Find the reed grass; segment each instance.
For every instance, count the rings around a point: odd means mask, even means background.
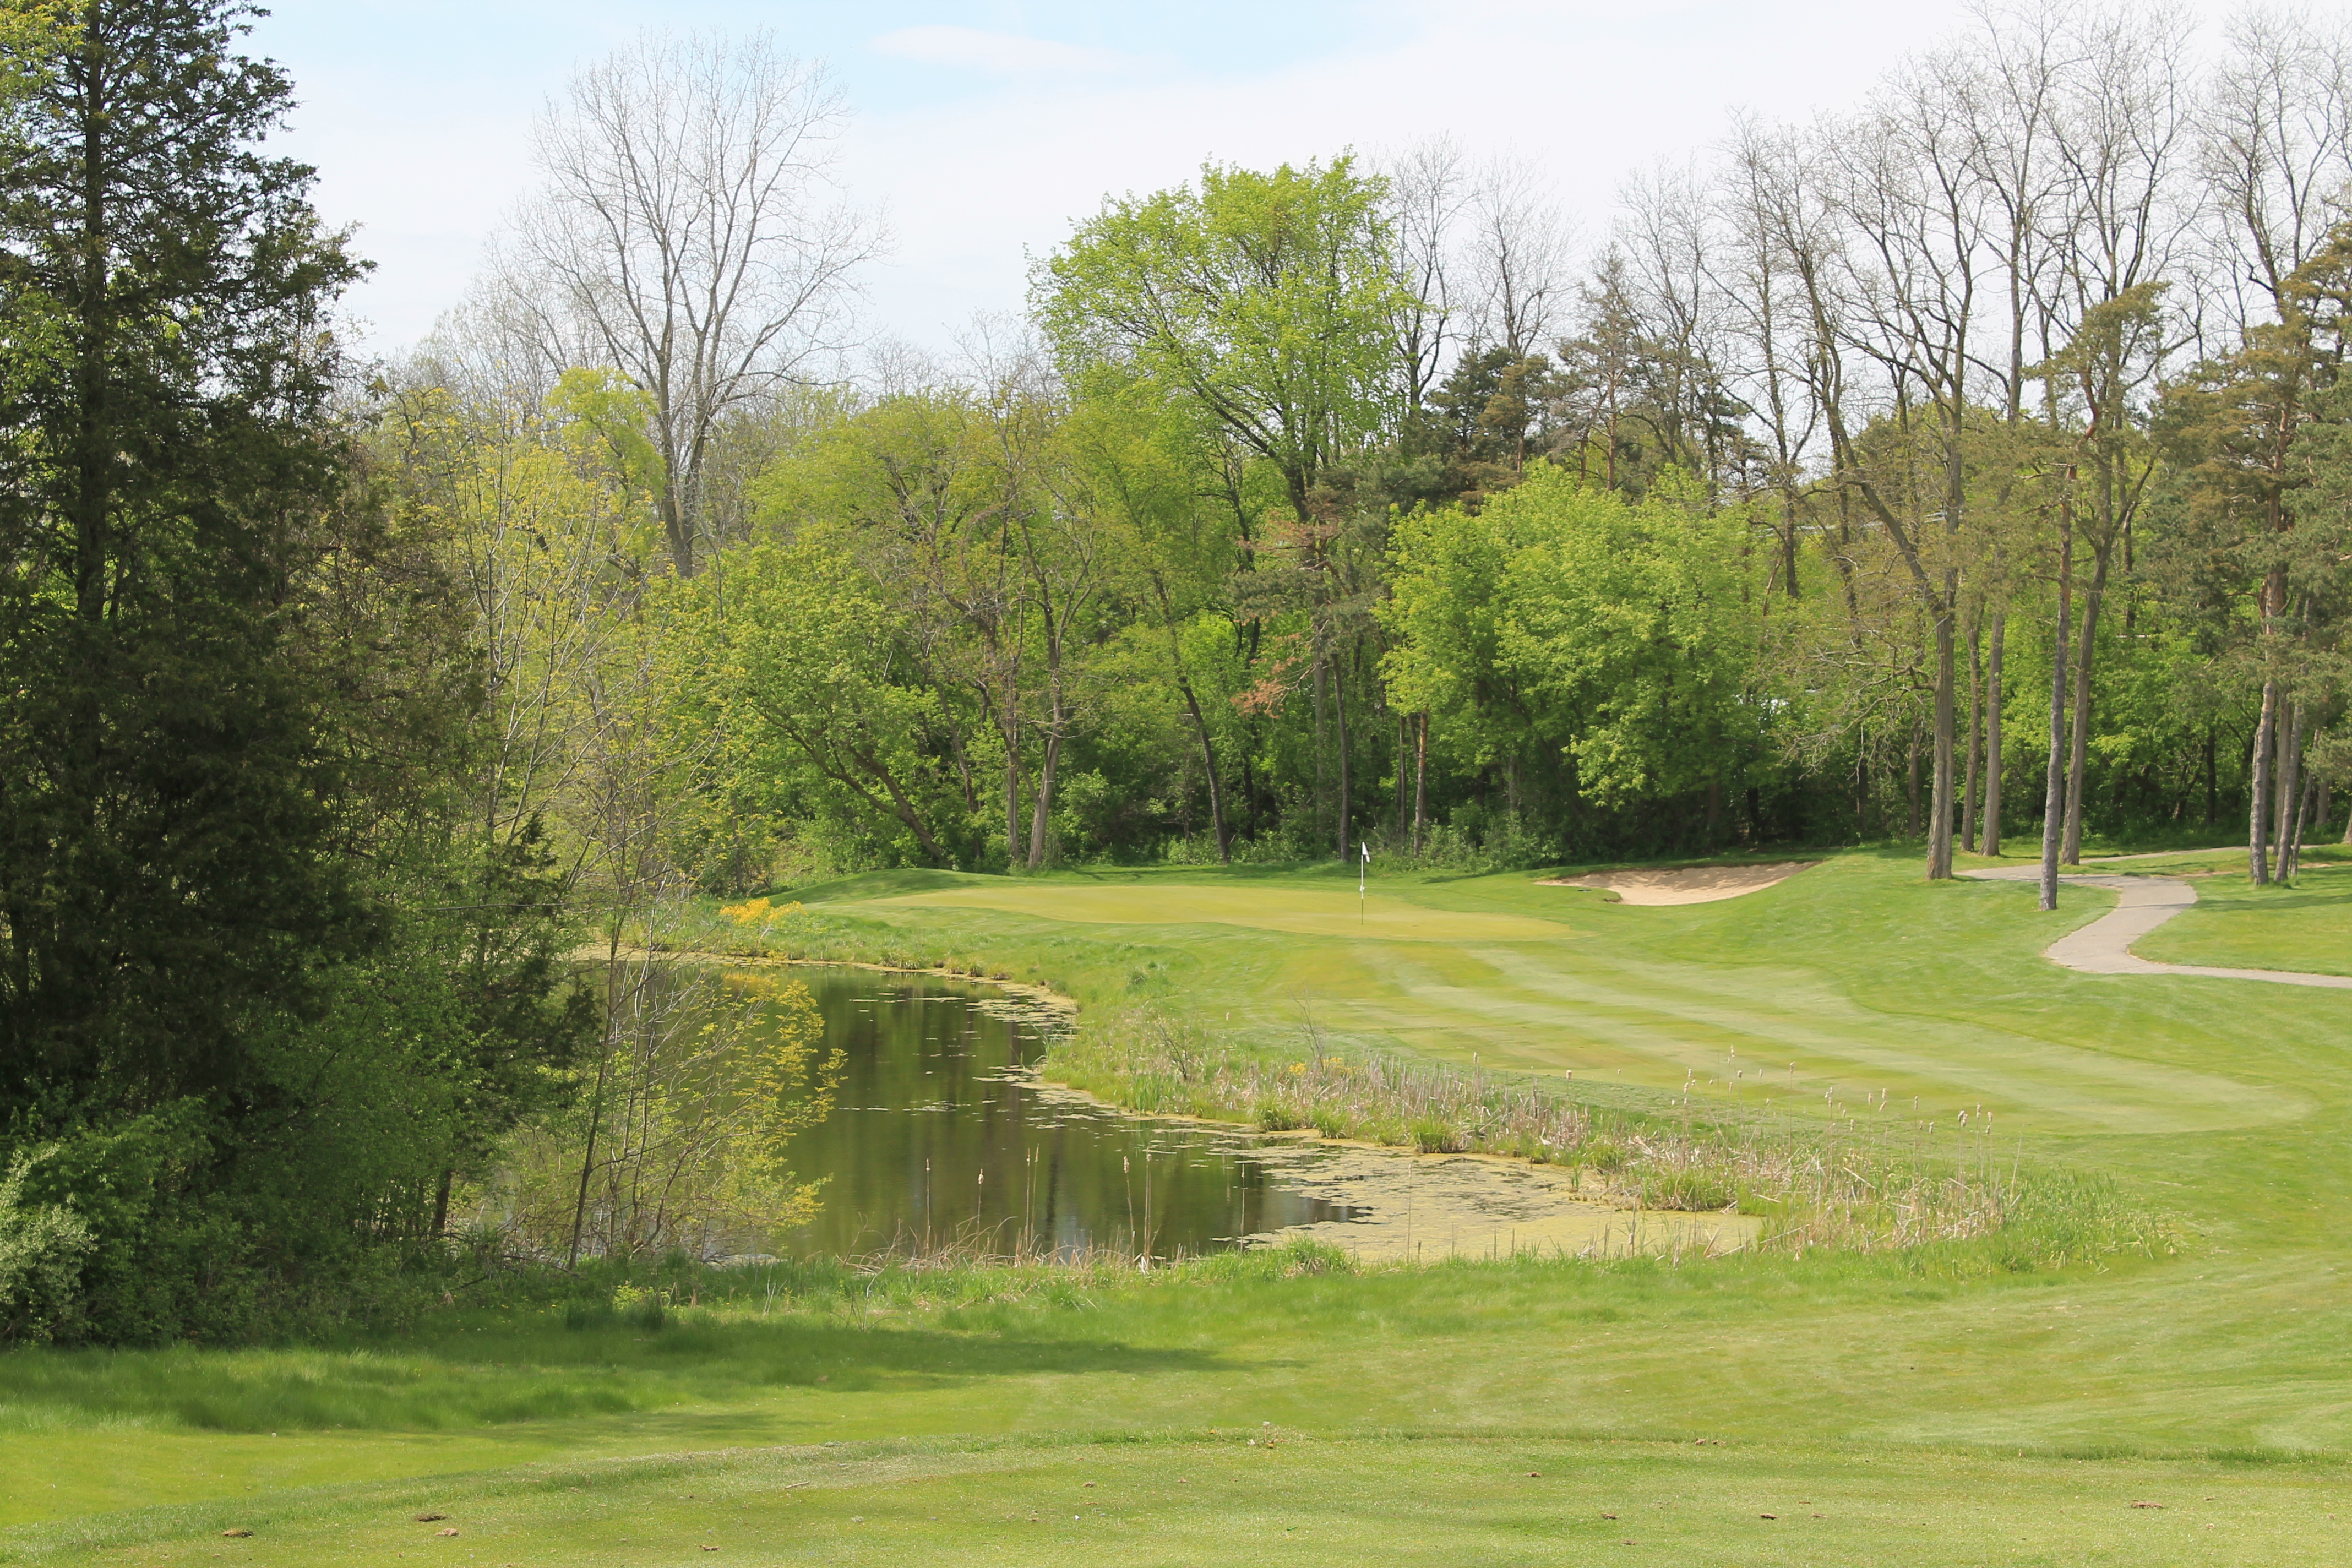
[[[1812,1247],[1872,1252],[1937,1247],[2008,1234],[2017,1245],[1984,1253],[2001,1267],[2021,1268],[2124,1250],[2153,1255],[2169,1244],[2159,1219],[2099,1179],[2025,1167],[2021,1151],[2004,1160],[1986,1118],[1943,1133],[1739,1113],[1684,1099],[1679,1115],[1600,1105],[1519,1074],[1500,1074],[1377,1053],[1351,1058],[1330,1051],[1310,1021],[1299,1049],[1265,1054],[1148,1006],[1090,1020],[1055,1040],[1042,1067],[1051,1078],[1135,1111],[1251,1124],[1269,1132],[1310,1129],[1322,1136],[1437,1153],[1484,1152],[1568,1167],[1607,1199],[1634,1209],[1738,1212],[1765,1219],[1758,1248],[1801,1254]]]

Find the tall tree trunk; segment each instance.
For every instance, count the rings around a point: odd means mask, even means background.
[[[1860,841],[1867,836],[1869,794],[1869,776],[1867,769],[1868,739],[1866,731],[1856,734],[1856,757],[1853,772],[1853,805],[1856,820],[1856,840]]]
[[[1416,858],[1421,854],[1427,824],[1426,797],[1429,714],[1425,709],[1418,715],[1415,750],[1415,778],[1413,797],[1412,852]]]
[[[1230,838],[1223,812],[1222,792],[1213,739],[1202,710],[1187,676],[1179,676],[1179,686],[1187,706],[1203,759],[1213,826],[1217,843],[1221,864],[1230,864]]]
[[[2046,911],[2057,909],[2058,871],[2066,796],[2065,760],[2066,731],[2067,656],[2071,637],[2071,570],[2072,550],[2071,503],[2062,501],[2061,520],[2062,543],[2057,622],[2053,645],[2053,671],[2051,690],[2039,906]]]
[[[1221,864],[1230,864],[1230,837],[1223,812],[1222,786],[1211,732],[1192,682],[1183,655],[1181,634],[1171,595],[1161,574],[1155,569],[1150,575],[1171,653],[1171,665],[1188,711],[1203,758],[1213,826],[1217,842]]]
[[[2080,864],[2088,740],[2092,713],[2092,682],[2095,632],[2112,552],[2112,545],[2094,549],[2094,574],[2085,593],[2080,633],[2080,648],[2074,666],[2074,695],[2070,752],[2070,773],[2062,857],[2065,864]]]
[[[1400,713],[1397,720],[1397,735],[1394,757],[1393,824],[1392,837],[1403,837],[1406,830],[1407,777],[1406,761],[1409,753],[1411,721],[1410,716]]]
[[[2272,784],[2272,754],[2277,744],[2279,689],[2274,674],[2263,683],[2261,713],[2254,738],[2250,774],[2249,847],[2250,870],[2254,886],[2267,886],[2272,879],[2269,843],[2272,827],[2269,795]],[[2284,575],[2283,568],[2274,568],[2266,575],[2260,599],[2262,644],[2266,655],[2273,648],[2275,620],[2284,610]]]
[[[1344,861],[1349,855],[1350,801],[1350,769],[1344,660],[1335,660],[1332,667],[1334,708],[1339,754],[1337,806],[1337,841],[1339,857]]]
[[[1979,616],[1969,631],[1969,673],[1965,784],[1962,796],[1960,846],[1972,848],[1977,843],[1977,816],[1983,724],[1981,625]]]
[[[1049,847],[1050,815],[1054,800],[1058,761],[1063,743],[1060,732],[1060,717],[1057,713],[1055,726],[1048,733],[1034,798],[1027,858],[1029,869],[1040,869],[1045,865]]]
[[[614,1043],[619,990],[619,952],[621,928],[617,921],[608,928],[608,942],[604,1029],[591,1106],[591,1117],[575,1200],[575,1211],[567,1254],[566,1269],[576,1268],[583,1238],[585,1205],[594,1167],[594,1160]]]
[[[2277,769],[2277,798],[2274,807],[2278,819],[2278,880],[2288,881],[2295,875],[2301,833],[2302,785],[2301,760],[2304,705],[2300,698],[2290,703],[2289,721],[2283,734]]]
[[[1937,679],[1934,710],[1933,771],[1927,876],[1930,880],[1948,879],[1953,875],[1953,837],[1955,823],[1957,725],[1957,574],[1947,573],[1946,588],[1937,618]]]
[[[1021,824],[1022,773],[1019,724],[1009,708],[1002,728],[1006,750],[1004,795],[1005,842],[1008,871],[1021,864],[1023,854]]]
[[[2006,610],[1993,616],[1988,666],[1987,718],[1985,727],[1985,779],[1982,822],[1981,853],[1988,858],[2000,855],[2003,768],[2003,667]]]
[[[1313,748],[1315,762],[1315,801],[1317,811],[1322,810],[1326,802],[1329,773],[1328,753],[1328,677],[1325,655],[1318,649],[1314,658],[1312,687],[1314,715]]]
[[[2209,720],[2204,746],[2204,771],[2205,795],[2204,825],[2210,828],[2218,823],[2218,781],[2216,725]]]
[[[2269,852],[2269,796],[2272,780],[2272,754],[2275,745],[2278,692],[2276,680],[2266,680],[2263,685],[2261,713],[2253,742],[2250,769],[2250,876],[2254,886],[2268,886],[2272,879]]]
[[[1920,734],[1922,727],[1915,717],[1912,723],[1909,743],[1906,750],[1906,837],[1918,837],[1920,826]]]
[[[2308,836],[2315,819],[2315,810],[2318,784],[2316,776],[2298,764],[2299,782],[2294,806],[2290,815],[2282,854],[2287,868],[2282,879],[2291,880],[2299,874],[2301,847]]]

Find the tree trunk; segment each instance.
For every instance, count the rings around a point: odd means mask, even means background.
[[[1906,752],[1906,837],[1917,837],[1920,828],[1920,724],[1915,717]]]
[[[1993,617],[1988,668],[1987,718],[1985,727],[1985,778],[1982,820],[1981,854],[1990,858],[2000,856],[2000,847],[2003,772],[2003,661],[2005,640],[2005,611],[2000,611]]]
[[[2318,785],[2318,778],[2298,765],[2299,784],[2294,810],[2290,816],[2282,857],[2289,865],[2283,879],[2291,880],[2299,874],[2301,848],[2315,820],[2315,809]]]
[[[1407,799],[1406,765],[1410,739],[1411,721],[1409,715],[1398,714],[1397,737],[1394,756],[1393,824],[1392,837],[1403,837],[1405,833]]]
[[[2256,887],[2270,885],[2268,798],[2271,783],[2271,754],[2274,746],[2278,696],[2276,680],[2266,680],[2263,685],[2261,713],[2253,742],[2250,769],[2250,821],[2249,857],[2251,879]]]
[[[2046,911],[2057,909],[2058,871],[2066,794],[2066,661],[2071,635],[2071,513],[2067,503],[2062,502],[2062,547],[2057,624],[2053,647],[2053,669],[2051,692],[2040,885],[2040,907]]]
[[[1349,749],[1343,661],[1335,661],[1332,667],[1334,709],[1339,755],[1337,808],[1337,841],[1339,857],[1344,861],[1349,855],[1350,798]]]
[[[1021,823],[1022,775],[1019,744],[1019,725],[1008,713],[1003,731],[1006,752],[1004,795],[1007,864],[1008,871],[1019,865],[1022,858]]]
[[[1933,764],[1927,876],[1932,880],[1952,877],[1957,775],[1957,628],[1955,625],[1957,575],[1948,573],[1944,595],[1937,618],[1937,679],[1934,712]]]
[[[2301,759],[2304,705],[2299,698],[2291,704],[2288,722],[2282,742],[2277,771],[2278,862],[2277,879],[2282,882],[2290,881],[2296,873],[2302,825]]]
[[[1983,720],[1981,624],[1971,626],[1969,636],[1969,679],[1965,783],[1962,797],[1960,843],[1963,847],[1973,847],[1978,840],[1976,831]]]
[[[2204,769],[2205,796],[2204,825],[2210,828],[2218,822],[2218,785],[2216,726],[2209,721],[2204,747]]]
[[[454,1170],[445,1167],[438,1182],[432,1225],[430,1234],[436,1238],[446,1235],[447,1215],[453,1188]]]
[[[1326,658],[1318,650],[1315,655],[1312,683],[1314,717],[1313,751],[1315,761],[1315,802],[1318,811],[1323,808],[1328,785],[1328,677]]]
[[[583,1234],[585,1205],[594,1166],[594,1157],[613,1051],[619,988],[619,963],[620,928],[616,923],[609,930],[606,989],[606,1016],[595,1084],[592,1099],[591,1118],[575,1201],[575,1211],[566,1261],[567,1270],[576,1267]]]
[[[1213,740],[1202,709],[1188,678],[1180,676],[1179,685],[1194,728],[1204,763],[1213,826],[1216,838],[1221,864],[1230,864],[1230,840],[1223,807],[1222,793]]]
[[[1046,862],[1049,845],[1049,818],[1054,798],[1058,761],[1062,744],[1057,715],[1055,729],[1048,733],[1035,790],[1026,866],[1033,870],[1042,868]]]
[[[2091,718],[2093,663],[2095,634],[2112,551],[2111,547],[2095,550],[2094,575],[2086,590],[2074,679],[2075,689],[2072,725],[2069,784],[2062,855],[2064,864],[2080,864],[2088,740]]]
[[[1421,853],[1427,824],[1426,790],[1429,714],[1424,709],[1418,716],[1415,752],[1415,778],[1413,796],[1412,851],[1416,859]]]

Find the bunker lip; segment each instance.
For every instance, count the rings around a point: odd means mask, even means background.
[[[1597,889],[1615,894],[1617,900],[1631,905],[1662,906],[1683,905],[1717,901],[1760,890],[1821,864],[1811,859],[1757,865],[1707,865],[1596,872],[1579,877],[1539,879],[1537,885]]]

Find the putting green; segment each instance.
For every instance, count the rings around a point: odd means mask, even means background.
[[[1577,934],[1565,924],[1519,915],[1439,910],[1381,895],[1360,900],[1352,889],[1260,886],[1239,889],[1172,884],[1095,886],[1056,879],[1023,881],[977,879],[956,888],[880,900],[884,905],[990,910],[1079,924],[1150,925],[1217,924],[1289,933],[1389,942],[1560,941]]]

